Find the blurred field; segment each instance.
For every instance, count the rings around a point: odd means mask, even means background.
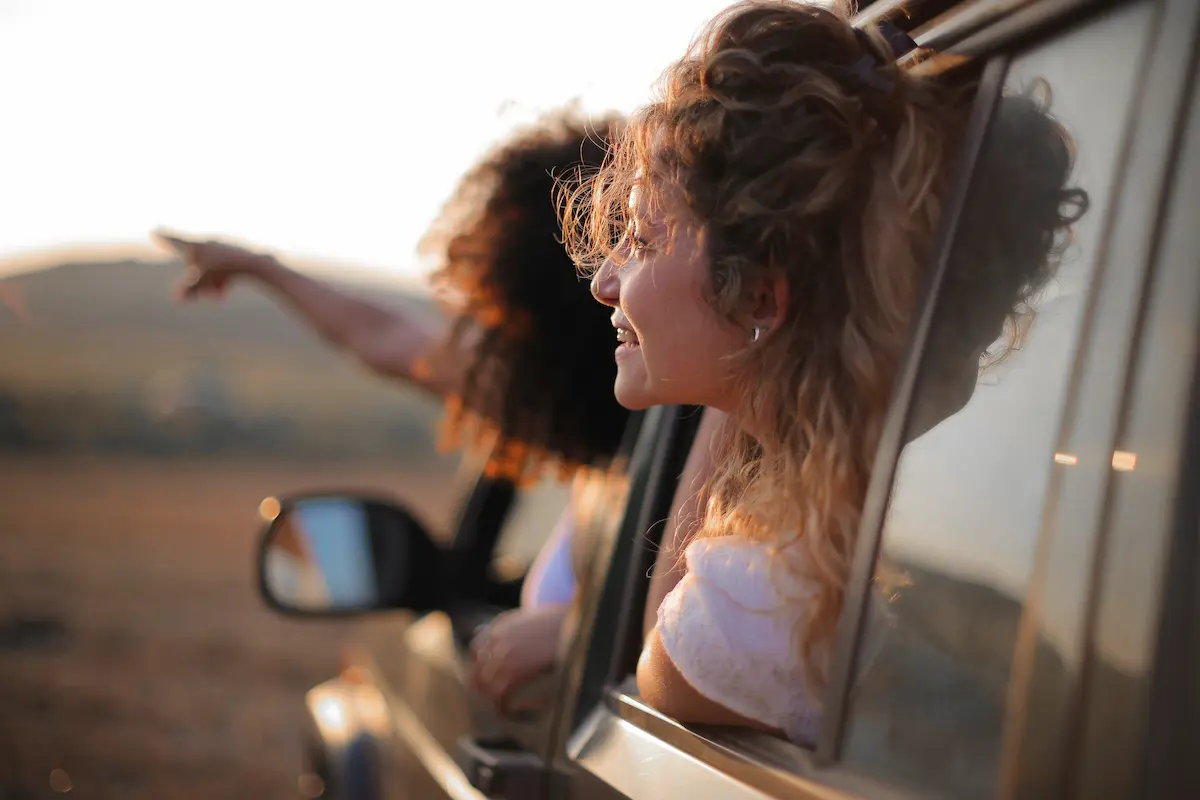
[[[0,774],[0,799],[52,797],[51,772],[60,769],[70,778],[71,796],[125,799],[296,797],[302,692],[334,671],[340,646],[356,636],[353,623],[289,621],[269,613],[259,603],[251,580],[259,500],[270,493],[329,486],[367,488],[401,497],[436,529],[446,529],[453,511],[452,484],[444,467],[421,472],[395,464],[328,464],[33,456],[0,456]]]

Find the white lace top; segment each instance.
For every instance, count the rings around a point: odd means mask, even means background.
[[[687,573],[666,597],[658,610],[657,629],[666,651],[679,672],[700,694],[736,713],[782,731],[796,744],[815,744],[821,717],[820,707],[807,693],[804,666],[797,654],[796,628],[806,600],[814,595],[814,588],[791,568],[771,569],[773,555],[769,545],[734,536],[694,540],[685,551]]]

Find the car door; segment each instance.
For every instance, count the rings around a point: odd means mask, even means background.
[[[678,725],[639,701],[634,682],[648,554],[636,547],[665,509],[647,499],[648,516],[626,517],[586,647],[575,655],[574,703],[559,727],[553,763],[563,776],[557,796],[574,798],[655,797],[1127,796],[1141,751],[1122,734],[1120,759],[1104,744],[1115,728],[1083,713],[1110,704],[1145,715],[1146,694],[1113,649],[1111,625],[1152,649],[1158,580],[1170,521],[1164,511],[1139,530],[1154,546],[1137,561],[1136,577],[1123,572],[1137,525],[1132,504],[1118,527],[1110,505],[1131,481],[1147,480],[1146,503],[1171,497],[1182,436],[1194,365],[1196,288],[1175,274],[1187,303],[1171,316],[1178,338],[1154,352],[1137,348],[1149,319],[1144,314],[1154,276],[1155,233],[1169,180],[1181,101],[1190,91],[1198,7],[1190,2],[1063,3],[967,3],[919,31],[917,39],[947,52],[922,68],[967,62],[982,72],[955,188],[930,269],[930,285],[880,449],[837,643],[821,738],[811,749],[748,731]],[[995,204],[993,178],[1003,176],[1009,155],[1004,134],[1025,119],[1018,97],[1030,91],[1066,131],[1076,160],[1068,184],[1084,191],[1087,203],[1048,289],[1026,299],[1024,339],[1003,362],[983,371],[969,404],[919,435],[912,422],[934,401],[936,342],[983,299],[961,291],[980,267],[979,248]],[[1176,373],[1153,404],[1129,405],[1152,386],[1129,395],[1129,382],[1161,357]],[[879,559],[902,579],[894,597],[874,590]],[[1116,586],[1147,598],[1136,617],[1122,616]],[[1154,442],[1137,443],[1130,424],[1137,413],[1144,426],[1158,419]],[[1155,453],[1156,468],[1141,470],[1146,451]],[[678,471],[657,476],[669,485]]]
[[[472,697],[465,684],[464,659],[469,639],[474,629],[517,601],[515,591],[502,598],[485,588],[484,575],[497,538],[519,497],[511,483],[479,476],[461,509],[449,546],[476,580],[463,582],[480,588],[476,593],[455,598],[452,606],[404,621],[398,626],[383,620],[369,625],[363,646],[350,653],[351,670],[366,676],[383,701],[389,723],[380,727],[378,791],[382,797],[428,797],[451,796],[456,777],[454,759],[457,740],[495,722],[492,714]]]
[[[515,692],[520,711],[503,715],[467,687],[468,645],[475,632],[498,614],[519,604],[520,574],[547,539],[572,494],[566,486],[550,482],[520,490],[510,483],[481,477],[463,509],[452,544],[462,590],[441,610],[418,617],[391,638],[374,636],[370,647],[354,654],[356,664],[385,701],[389,721],[380,751],[382,765],[379,783],[386,797],[478,797],[480,789],[516,782],[517,792],[537,769],[539,755],[547,751],[554,715],[557,678],[553,673],[532,680]],[[623,509],[628,458],[641,417],[631,417],[628,442],[611,469],[591,474],[574,496],[575,539],[585,539],[608,516]]]

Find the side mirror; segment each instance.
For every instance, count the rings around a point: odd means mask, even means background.
[[[412,514],[392,503],[345,494],[327,493],[264,500],[262,510],[268,521],[261,537],[258,562],[259,588],[268,606],[285,614],[305,616],[344,615],[386,609],[405,608],[423,612],[441,606],[447,557]]]

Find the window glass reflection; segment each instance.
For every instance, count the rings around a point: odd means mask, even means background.
[[[848,762],[876,777],[927,794],[980,797],[994,793],[1011,659],[1026,586],[1033,564],[1051,469],[1069,469],[1071,454],[1054,453],[1090,286],[1102,254],[1103,222],[1116,177],[1122,134],[1128,123],[1137,69],[1153,15],[1147,3],[1104,17],[1015,59],[984,146],[941,291],[920,373],[905,447],[899,463],[882,542],[883,571],[891,599],[871,617],[867,639],[871,661],[851,703],[845,751]],[[1055,658],[1055,631],[1048,632],[1046,657]]]

